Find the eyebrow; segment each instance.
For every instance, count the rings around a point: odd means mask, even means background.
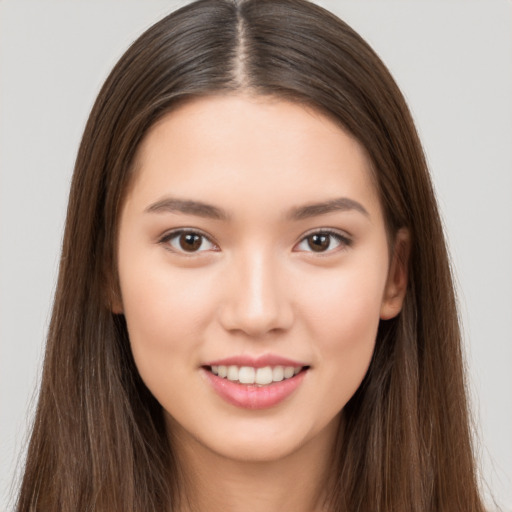
[[[361,203],[349,198],[342,197],[323,202],[310,204],[298,207],[292,209],[287,217],[293,220],[301,220],[338,211],[357,211],[368,217],[370,217],[368,212]]]
[[[228,220],[230,216],[223,210],[217,207],[199,201],[178,199],[174,198],[165,198],[152,204],[144,210],[149,213],[163,213],[167,212],[172,213],[181,213],[219,220]]]
[[[218,220],[229,220],[231,216],[224,210],[215,206],[199,201],[174,198],[164,198],[152,204],[145,209],[145,212],[152,213],[180,213],[193,215]],[[291,209],[285,217],[290,220],[301,220],[338,211],[358,211],[369,218],[369,214],[362,204],[349,198],[343,197],[317,203],[313,203]]]

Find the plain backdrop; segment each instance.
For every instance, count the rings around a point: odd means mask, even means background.
[[[337,13],[365,37],[388,65],[409,102],[429,160],[447,232],[459,293],[474,415],[479,435],[477,446],[489,502],[491,493],[504,511],[512,511],[512,104],[512,4],[505,0],[331,1],[318,2]],[[70,180],[78,143],[89,111],[105,76],[132,40],[153,22],[185,2],[146,0],[83,0],[51,2],[46,0],[0,0],[0,511],[11,510],[8,499],[20,461],[34,407],[45,338],[51,307]]]

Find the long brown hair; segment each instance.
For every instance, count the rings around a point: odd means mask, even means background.
[[[78,153],[70,195],[57,290],[48,339],[38,406],[17,506],[17,511],[56,510],[63,512],[162,511],[175,509],[179,469],[169,448],[161,407],[140,379],[131,354],[124,317],[111,312],[110,303],[117,291],[115,254],[119,211],[133,170],[134,155],[148,128],[183,99],[242,91],[309,104],[334,119],[357,138],[369,154],[391,239],[401,226],[410,230],[412,244],[409,265],[409,285],[403,309],[397,318],[381,322],[371,366],[361,386],[345,408],[339,439],[330,508],[334,511],[482,512],[472,451],[456,303],[441,223],[422,149],[409,111],[397,86],[378,56],[350,27],[329,12],[305,0],[201,0],[176,11],[151,27],[129,48],[108,77],[91,112]]]

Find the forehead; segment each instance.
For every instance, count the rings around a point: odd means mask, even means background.
[[[300,104],[271,97],[221,95],[198,98],[182,104],[163,117],[148,131],[137,152],[134,179],[129,193],[145,201],[154,200],[166,193],[177,196],[194,194],[194,199],[218,202],[228,206],[234,197],[242,197],[255,206],[275,208],[279,202],[301,203],[328,199],[335,196],[348,196],[368,203],[368,209],[380,210],[376,189],[373,184],[370,160],[361,144],[332,120],[315,109]]]

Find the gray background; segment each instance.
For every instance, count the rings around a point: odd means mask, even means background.
[[[411,105],[430,163],[448,235],[459,291],[474,414],[479,434],[477,447],[489,501],[491,492],[503,510],[512,511],[512,159],[512,81],[511,2],[504,0],[387,1],[331,1],[319,2],[337,13],[363,35],[387,63]],[[0,0],[0,511],[10,510],[8,498],[33,409],[54,287],[69,184],[76,151],[88,112],[105,76],[129,43],[154,21],[184,2],[145,0],[92,1]]]

